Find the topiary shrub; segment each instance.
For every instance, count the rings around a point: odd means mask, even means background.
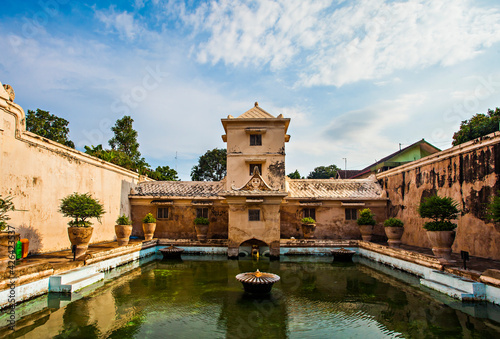
[[[434,195],[424,199],[417,210],[422,218],[428,218],[433,220],[424,224],[423,228],[429,231],[450,231],[455,229],[458,226],[450,221],[456,219],[457,219],[460,212],[458,208],[458,203],[449,197],[441,197]]]
[[[116,221],[116,225],[131,225],[132,223],[132,222],[124,213],[122,216],[118,217]]]
[[[156,218],[152,215],[154,214],[148,213],[142,220],[143,223],[156,223]]]
[[[498,191],[496,196],[494,197],[492,202],[489,204],[488,209],[488,219],[493,221],[496,222],[500,222],[500,191]]]
[[[384,227],[404,227],[404,224],[400,219],[396,218],[390,218],[384,221]]]
[[[317,222],[312,218],[310,217],[304,217],[306,218],[301,219],[301,223],[304,224],[313,224]]]
[[[93,224],[87,219],[92,218],[96,218],[100,222],[103,214],[105,213],[103,205],[98,200],[93,198],[89,193],[80,194],[76,192],[60,200],[61,204],[59,210],[64,216],[74,218],[67,224],[71,227],[89,227]]]
[[[208,225],[209,223],[209,219],[204,217],[198,217],[194,219],[194,224],[197,225]]]
[[[375,219],[374,218],[375,215],[373,214],[369,208],[367,208],[360,211],[360,216],[357,220],[357,224],[360,225],[375,225],[376,223]]]

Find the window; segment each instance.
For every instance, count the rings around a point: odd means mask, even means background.
[[[250,164],[249,169],[250,167],[250,175],[253,175],[254,169],[256,167],[258,168],[260,176],[261,174],[262,176],[262,164]]]
[[[258,146],[262,145],[262,135],[260,134],[250,134],[250,146]]]
[[[258,209],[249,209],[248,211],[249,221],[260,221],[260,210]]]
[[[201,217],[208,218],[208,208],[197,208],[196,211],[196,216],[197,218]]]
[[[345,219],[348,220],[357,220],[357,209],[347,208],[345,210]]]
[[[303,210],[303,218],[307,218],[308,217],[313,219],[316,220],[315,209],[313,208],[306,208],[304,209]]]
[[[157,219],[168,219],[169,215],[169,209],[167,208],[158,208],[157,211]]]

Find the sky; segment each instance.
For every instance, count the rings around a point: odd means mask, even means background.
[[[462,121],[500,105],[500,2],[481,0],[412,0],[400,1],[366,0],[345,1],[301,0],[213,1],[137,0],[133,1],[3,0],[0,15],[1,52],[0,57],[0,83],[12,85],[16,95],[15,101],[25,110],[44,109],[69,121],[70,137],[80,151],[87,145],[107,144],[112,135],[111,128],[123,115],[131,115],[139,135],[140,151],[152,167],[167,165],[177,170],[182,180],[190,180],[190,170],[207,150],[226,147],[220,136],[225,133],[219,119],[242,114],[258,101],[260,107],[275,116],[282,114],[290,119],[290,142],[286,144],[286,174],[297,170],[305,177],[316,167],[334,164],[343,169],[361,169],[397,150],[423,138],[441,150],[451,147],[452,136]]]

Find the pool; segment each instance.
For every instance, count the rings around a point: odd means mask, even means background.
[[[47,306],[18,320],[14,332],[5,328],[1,329],[0,336],[11,338],[224,338],[486,338],[498,337],[500,333],[500,308],[490,303],[464,304],[420,286],[418,278],[356,256],[355,263],[332,263],[332,257],[282,257],[280,261],[242,259],[237,261],[228,260],[223,256],[206,256],[184,255],[180,261],[161,261],[159,256],[152,256],[140,265],[130,264],[109,272],[106,281],[72,297],[56,294],[43,296],[27,303],[41,303]],[[253,298],[244,293],[242,286],[235,278],[235,274],[257,270],[279,274],[281,278],[268,297]]]

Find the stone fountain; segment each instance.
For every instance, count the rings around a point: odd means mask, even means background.
[[[243,273],[236,275],[236,279],[242,283],[244,288],[245,292],[253,294],[266,294],[270,292],[274,283],[280,280],[279,276],[275,274],[264,272],[260,272],[257,268],[257,272],[251,272]]]
[[[184,251],[184,249],[178,248],[172,245],[168,247],[160,249],[161,254],[162,252],[163,258],[164,259],[179,259]]]

